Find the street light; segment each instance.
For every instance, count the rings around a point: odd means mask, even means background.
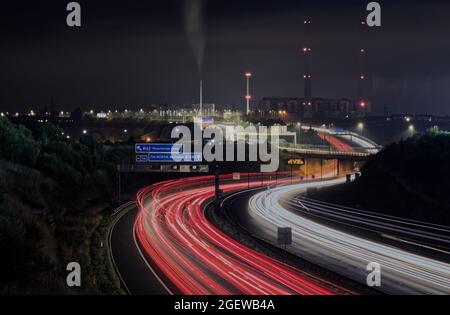
[[[87,134],[87,130],[83,130],[82,132],[84,136],[85,135]]]
[[[250,113],[250,101],[252,97],[251,98],[250,91],[250,80],[252,76],[252,74],[251,72],[247,72],[245,73],[246,83],[246,94],[245,98],[246,102],[246,114],[249,115]]]
[[[357,127],[360,131],[360,135],[362,136],[364,128],[364,124],[361,122],[359,122]]]

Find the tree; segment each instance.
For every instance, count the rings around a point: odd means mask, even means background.
[[[30,130],[22,125],[14,125],[7,118],[2,118],[0,121],[0,157],[8,161],[23,164],[27,166],[34,166],[38,159],[40,152],[40,145],[34,138]]]

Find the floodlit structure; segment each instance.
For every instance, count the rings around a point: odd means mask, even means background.
[[[245,72],[246,82],[246,97],[245,95],[246,103],[246,114],[249,115],[250,113],[250,101],[252,97],[251,98],[250,91],[250,80],[252,76],[252,73],[248,72],[246,74]]]

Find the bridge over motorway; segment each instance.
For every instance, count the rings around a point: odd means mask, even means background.
[[[338,132],[324,128],[313,128],[329,145],[291,144],[285,146],[280,146],[280,150],[289,152],[299,154],[307,158],[336,159],[342,160],[365,161],[371,156],[376,154],[383,148],[371,140],[358,134],[348,131],[338,131]]]
[[[344,160],[364,161],[366,160],[380,150],[377,146],[370,149],[371,153],[366,149],[358,147],[352,147],[352,151],[344,151],[337,149],[332,146],[322,145],[298,145],[290,147],[280,147],[280,150],[299,154],[307,158],[337,159]],[[373,151],[378,150],[375,152]]]

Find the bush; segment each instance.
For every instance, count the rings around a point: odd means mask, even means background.
[[[34,138],[30,130],[21,125],[13,125],[7,118],[0,118],[0,157],[8,161],[17,163],[33,167],[36,163],[40,153],[40,145]]]
[[[30,283],[30,279],[33,279],[40,272],[42,267],[46,266],[46,263],[43,261],[42,256],[32,244],[33,235],[30,235],[22,222],[16,219],[4,216],[0,216],[0,247],[3,253],[0,262],[0,283],[3,284],[13,282],[18,285]]]

